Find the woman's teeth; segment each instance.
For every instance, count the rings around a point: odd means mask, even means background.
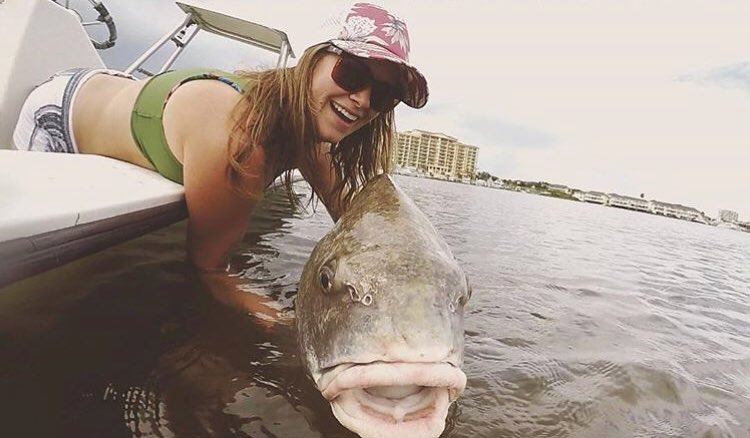
[[[340,105],[332,101],[332,106],[336,113],[343,119],[348,122],[353,122],[358,121],[359,117],[349,112],[344,108]]]

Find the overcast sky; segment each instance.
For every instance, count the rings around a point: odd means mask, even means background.
[[[719,208],[737,210],[744,221],[750,218],[750,0],[638,0],[398,1],[379,1],[400,15],[408,22],[412,43],[412,61],[428,78],[431,99],[426,107],[416,111],[402,105],[397,108],[397,128],[401,131],[416,128],[444,133],[479,148],[478,168],[503,178],[549,181],[582,189],[619,193],[693,206],[715,218]],[[120,37],[115,48],[101,53],[109,66],[124,68],[147,46],[180,21],[180,10],[170,0],[103,0],[116,20]],[[316,1],[236,1],[257,6],[257,20],[287,30],[298,53],[315,38],[322,22],[349,3],[338,0]],[[256,50],[205,38],[198,40],[181,63],[226,68],[273,65],[274,57]]]

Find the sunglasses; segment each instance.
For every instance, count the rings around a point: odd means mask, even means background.
[[[381,114],[390,111],[400,102],[399,95],[400,95],[394,87],[388,83],[375,80],[369,68],[366,63],[354,57],[339,52],[339,58],[331,73],[331,77],[336,84],[347,92],[356,92],[365,88],[369,85],[371,87],[370,98],[370,107]]]

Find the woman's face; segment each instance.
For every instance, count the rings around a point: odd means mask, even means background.
[[[338,86],[331,77],[331,73],[339,58],[339,54],[327,53],[322,57],[314,68],[311,87],[311,91],[314,107],[318,110],[315,122],[320,141],[335,143],[364,126],[379,114],[370,107],[370,101],[371,85],[354,92],[349,92]],[[372,77],[377,81],[388,83],[393,87],[397,87],[399,76],[398,68],[395,64],[385,61],[357,58],[369,67]]]

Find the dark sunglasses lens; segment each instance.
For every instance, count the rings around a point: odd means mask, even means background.
[[[332,71],[331,75],[334,82],[343,89],[350,92],[358,91],[366,86],[370,79],[370,74],[367,66],[349,57],[341,56],[338,60]]]
[[[389,84],[378,82],[374,82],[372,86],[370,98],[370,105],[373,110],[381,113],[388,112],[396,106],[399,101],[396,97],[395,91]]]
[[[370,99],[370,105],[373,110],[383,113],[389,111],[395,107],[399,101],[396,92],[389,84],[376,81],[374,81],[367,65],[360,61],[347,56],[340,56],[331,73],[332,78],[337,85],[348,92],[355,92],[360,90],[372,83]]]

